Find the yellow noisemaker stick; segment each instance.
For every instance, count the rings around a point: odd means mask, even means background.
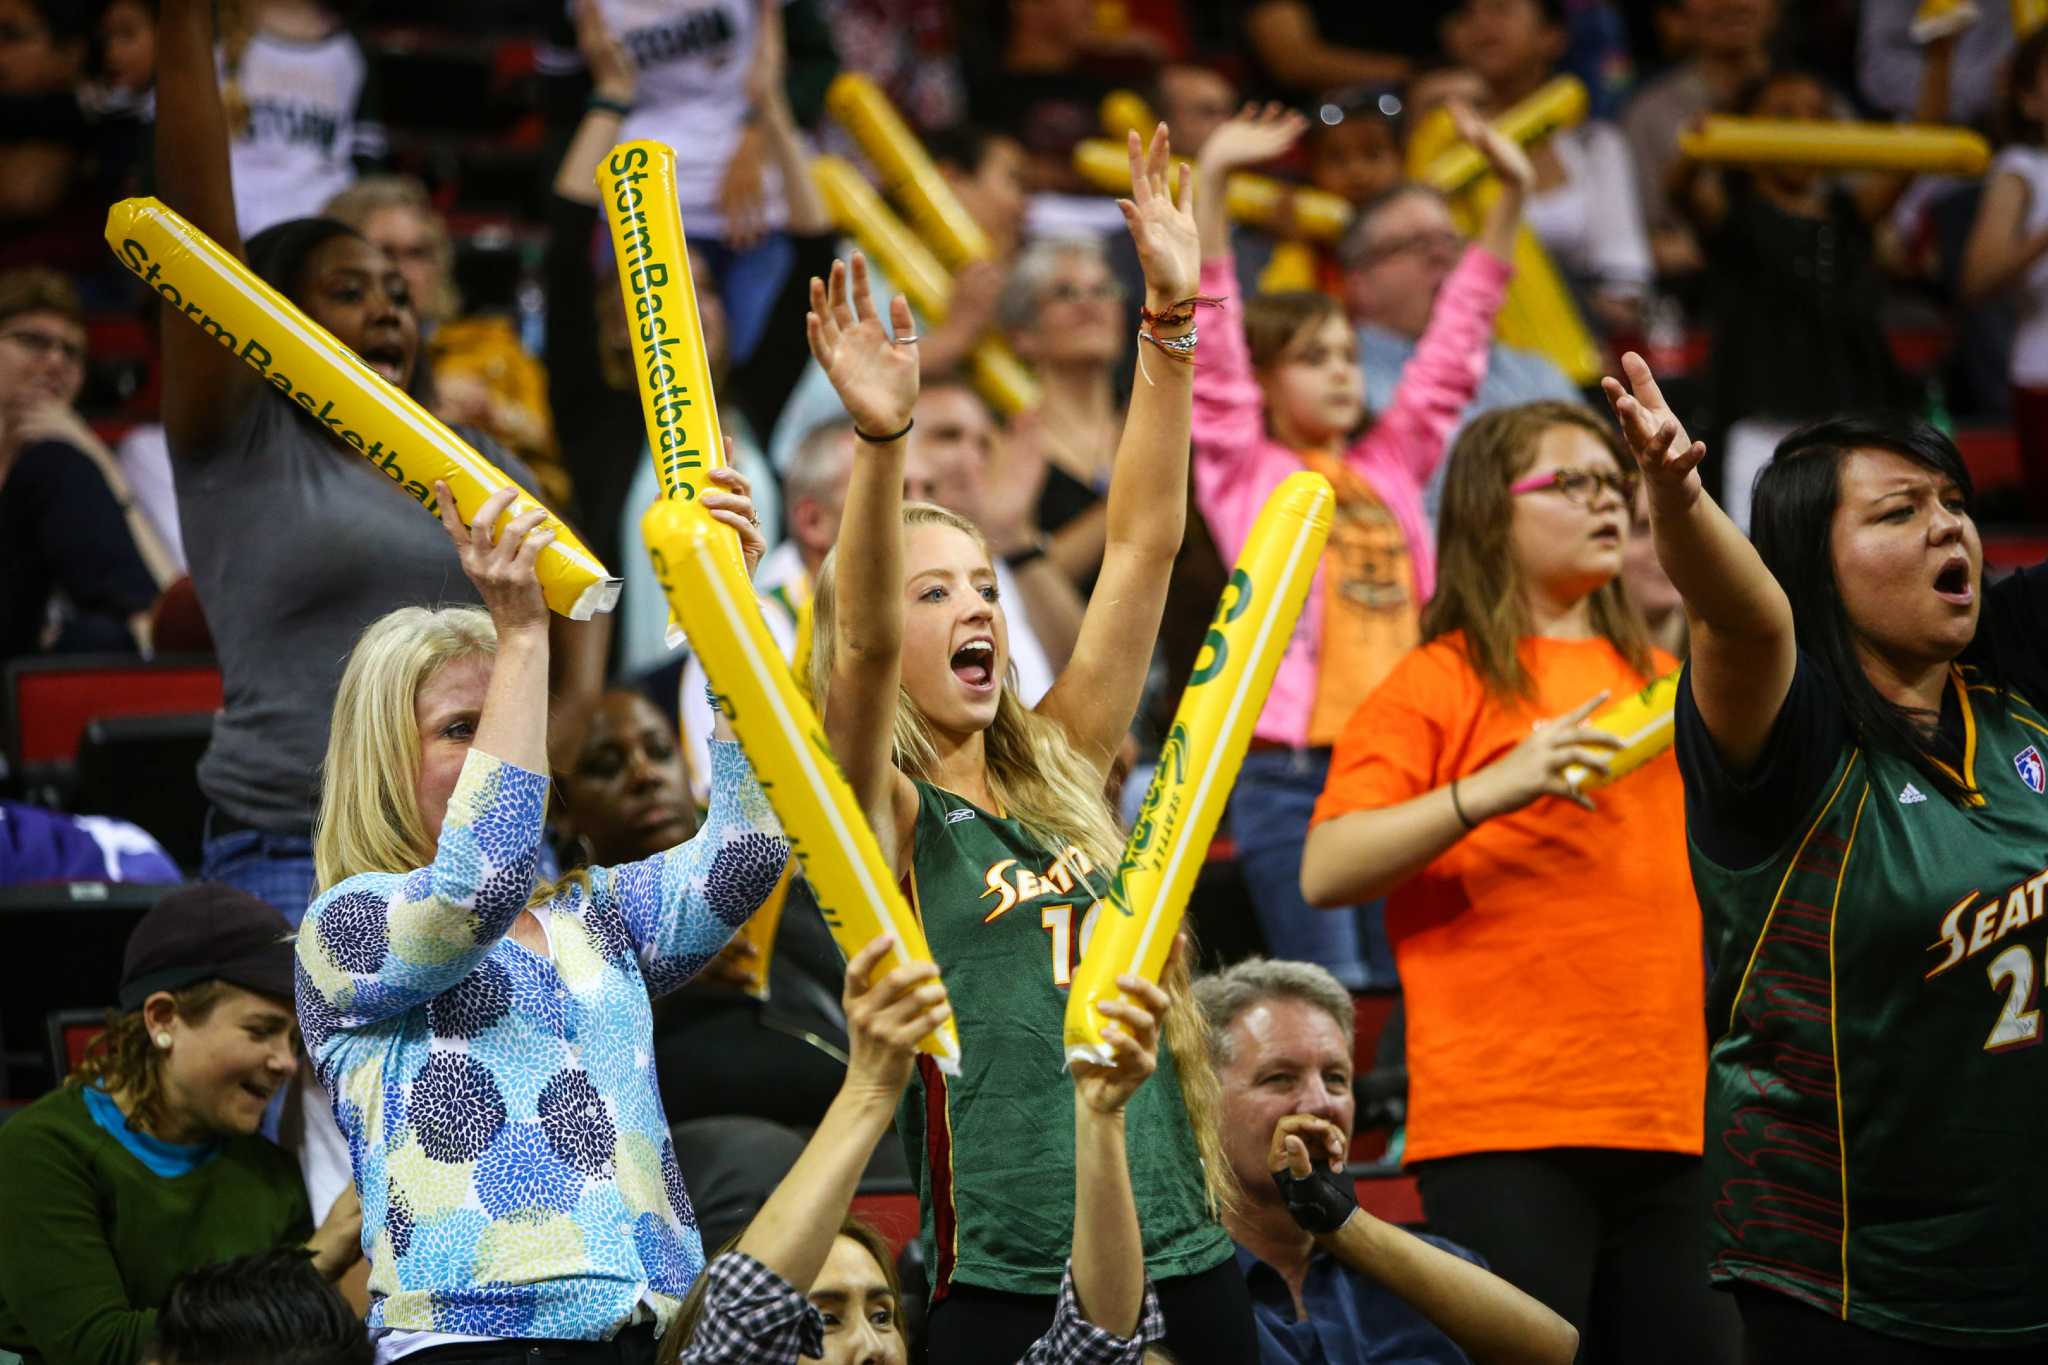
[[[435,480],[447,482],[463,520],[471,522],[486,499],[515,483],[407,394],[374,371],[316,322],[181,216],[152,197],[118,201],[109,210],[105,238],[121,262],[160,296],[169,311],[181,314],[252,368],[268,384],[302,407],[312,419],[369,461],[432,515]],[[621,584],[552,511],[542,525],[557,537],[540,554],[536,569],[549,608],[580,621],[614,606]],[[496,529],[542,504],[522,490],[502,514]]]
[[[1268,498],[1240,554],[1170,729],[1135,827],[1069,990],[1062,1038],[1068,1060],[1113,1061],[1098,1004],[1122,995],[1115,979],[1128,973],[1158,982],[1260,713],[1312,582],[1333,522],[1334,492],[1325,477],[1305,471],[1290,475]]]
[[[1942,125],[1865,123],[1830,120],[1772,120],[1710,115],[1698,128],[1681,133],[1678,146],[1688,158],[1713,164],[1770,165],[1846,171],[1907,172],[1980,176],[1989,166],[1990,147],[1984,138],[1970,129]]]
[[[840,157],[820,156],[811,163],[814,180],[841,230],[852,236],[925,321],[936,326],[948,316],[952,277],[930,248],[892,211],[858,170]],[[992,332],[980,339],[970,353],[970,373],[977,390],[1008,417],[1036,406],[1040,397],[1037,382],[998,333]],[[877,300],[877,307],[885,312],[887,300]]]
[[[708,474],[725,463],[723,439],[675,184],[675,161],[672,149],[658,142],[641,140],[618,145],[596,170],[596,181],[611,231],[649,448],[663,498],[695,501],[706,486]],[[737,536],[719,526],[734,565],[744,564]]]
[[[698,503],[661,500],[648,510],[641,524],[656,577],[722,697],[725,712],[784,830],[838,946],[849,959],[883,933],[894,937],[894,948],[875,969],[876,980],[896,966],[932,960],[921,925],[906,903],[865,818],[833,757],[815,712],[800,690],[760,615],[751,585],[720,548],[729,533]],[[918,1045],[948,1074],[957,1074],[961,1045],[951,1017]]]
[[[1309,240],[1331,242],[1341,238],[1353,219],[1353,208],[1339,196],[1310,187],[1292,186],[1267,176],[1238,171],[1226,179],[1226,210],[1234,221],[1279,232],[1291,232]],[[1128,194],[1132,190],[1127,145],[1103,139],[1084,139],[1073,148],[1072,163],[1078,175],[1101,190],[1116,194]],[[1177,194],[1180,175],[1191,172],[1187,159],[1175,157],[1169,179],[1169,187]]]
[[[1569,765],[1563,773],[1573,792],[1592,790],[1609,784],[1635,771],[1672,746],[1674,739],[1674,708],[1681,671],[1675,671],[1661,677],[1590,718],[1588,727],[1616,736],[1623,746],[1608,755],[1609,769],[1604,775],[1578,764]]]
[[[1492,127],[1508,139],[1527,147],[1557,131],[1584,122],[1590,106],[1586,87],[1575,76],[1556,77],[1493,119]],[[1448,195],[1457,194],[1489,171],[1483,155],[1469,143],[1459,140],[1428,161],[1418,178]]]
[[[994,255],[994,247],[978,222],[968,213],[923,146],[876,83],[864,74],[848,71],[834,78],[826,93],[826,109],[851,136],[874,167],[886,192],[902,206],[912,224],[948,270]]]

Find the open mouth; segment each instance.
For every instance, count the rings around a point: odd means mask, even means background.
[[[955,676],[972,689],[983,691],[993,690],[995,654],[992,642],[984,637],[966,641],[950,658],[950,665]]]
[[[365,347],[358,355],[370,368],[394,384],[402,384],[404,376],[404,353],[402,347],[393,342]]]
[[[276,1086],[266,1086],[253,1082],[246,1081],[241,1084],[241,1089],[259,1104],[267,1106],[276,1091]]]
[[[1934,580],[1934,590],[1943,600],[1959,606],[1968,606],[1974,598],[1967,559],[1955,558],[1946,562]]]
[[[1593,541],[1604,546],[1618,546],[1622,543],[1623,535],[1621,527],[1614,523],[1606,523],[1597,528],[1590,536]]]

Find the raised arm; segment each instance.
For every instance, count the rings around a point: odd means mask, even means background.
[[[155,142],[156,195],[236,259],[247,259],[236,219],[230,164],[229,132],[216,78],[213,0],[164,0],[158,19]],[[173,448],[189,454],[225,430],[248,404],[259,396],[260,379],[237,356],[172,309],[164,309],[161,322],[163,377],[162,417]]]
[[[1103,1035],[1115,1054],[1112,1066],[1074,1062],[1076,1202],[1070,1270],[1072,1289],[1081,1316],[1100,1330],[1125,1340],[1138,1335],[1148,1290],[1143,1242],[1128,1165],[1125,1113],[1129,1100],[1156,1069],[1160,1023],[1170,1003],[1162,988],[1140,977],[1126,975],[1116,983],[1129,999],[1105,1001],[1100,1009],[1109,1020]],[[1070,1353],[1044,1357],[1047,1361],[1083,1358]],[[1026,1365],[1041,1358],[1027,1354]]]
[[[1411,476],[1425,485],[1449,452],[1450,437],[1486,374],[1495,321],[1512,276],[1513,251],[1527,193],[1534,182],[1534,169],[1519,143],[1504,136],[1460,102],[1449,106],[1460,136],[1483,153],[1499,187],[1473,246],[1440,289],[1412,361],[1404,368],[1388,408],[1347,455],[1355,461],[1374,443],[1374,432],[1385,432],[1399,439],[1380,443],[1407,467]]]
[[[787,207],[787,231],[799,235],[814,235],[829,231],[832,221],[827,206],[809,171],[809,162],[790,103],[787,86],[787,50],[783,17],[784,0],[762,0],[755,52],[746,83],[750,105],[765,142],[767,152],[781,176]]]
[[[518,491],[503,489],[480,507],[473,527],[461,525],[449,488],[436,482],[442,521],[491,614],[498,641],[482,706],[477,715],[455,712],[430,720],[447,739],[472,726],[473,737],[443,818],[432,863],[407,873],[368,868],[328,889],[309,910],[298,940],[301,1024],[317,1063],[326,1065],[325,1045],[337,1026],[359,1026],[402,1014],[458,985],[525,911],[536,877],[546,794],[548,616],[533,566],[553,533],[534,530],[547,515],[538,508],[514,519],[493,542],[490,529]]]
[[[1141,339],[1136,379],[1112,473],[1107,510],[1107,540],[1101,569],[1071,660],[1038,710],[1059,722],[1084,757],[1106,775],[1135,713],[1159,627],[1170,575],[1185,529],[1193,370],[1186,359]],[[1169,341],[1192,333],[1200,257],[1193,207],[1193,180],[1183,176],[1178,203],[1167,190],[1170,149],[1167,127],[1160,123],[1146,148],[1132,132],[1127,140],[1133,180],[1133,198],[1119,202],[1145,274],[1148,310],[1163,315],[1146,327],[1153,337]]]
[[[597,0],[578,0],[574,13],[578,46],[593,82],[589,102],[558,167],[552,188],[556,195],[573,203],[597,207],[599,199],[595,172],[601,160],[617,141],[620,123],[637,96],[637,70],[630,55],[607,24]]]
[[[1929,41],[1925,46],[1913,121],[1922,124],[1947,123],[1954,55],[1959,36],[1959,30]],[[1907,190],[1915,177],[1911,172],[1873,174],[1865,176],[1855,189],[1856,205],[1867,223],[1876,224],[1888,214]]]
[[[1760,754],[1794,678],[1797,647],[1791,603],[1750,542],[1704,490],[1697,469],[1706,447],[1690,438],[1663,398],[1647,362],[1631,351],[1622,358],[1628,385],[1610,376],[1602,384],[1645,479],[1658,560],[1684,600],[1690,631],[1689,679],[1696,705],[1724,763],[1734,772],[1745,771]]]
[[[905,343],[895,344],[874,308],[865,258],[856,251],[850,267],[835,261],[828,283],[812,280],[807,329],[810,347],[855,423],[856,453],[836,544],[834,645],[828,696],[821,700],[827,736],[840,766],[885,850],[901,862],[915,810],[916,792],[892,762],[892,736],[900,686],[905,584],[901,517],[906,439],[919,386],[919,359],[907,301],[898,295],[890,305],[894,331]]]
[[[1344,1136],[1333,1124],[1307,1115],[1290,1115],[1275,1126],[1268,1161],[1298,1223],[1315,1236],[1318,1246],[1356,1273],[1377,1282],[1432,1322],[1477,1365],[1570,1365],[1578,1346],[1578,1332],[1555,1312],[1486,1269],[1356,1208],[1355,1189],[1343,1171]]]
[[[1404,56],[1344,47],[1323,39],[1313,8],[1303,0],[1266,0],[1250,9],[1244,20],[1245,35],[1264,65],[1280,82],[1298,91],[1309,92],[1363,84],[1381,85],[1402,82],[1411,72],[1411,63]]]
[[[1203,380],[1194,390],[1192,423],[1198,498],[1209,485],[1224,486],[1235,480],[1237,466],[1254,452],[1265,436],[1264,401],[1254,376],[1244,330],[1244,308],[1237,283],[1226,212],[1226,181],[1231,170],[1268,161],[1288,150],[1307,127],[1305,118],[1274,103],[1260,108],[1250,104],[1212,132],[1194,166],[1197,189],[1195,209],[1201,258],[1199,292],[1223,302],[1206,321],[1208,331],[1200,359]]]
[[[2048,229],[2028,235],[2026,227],[2032,193],[2025,179],[2010,171],[1994,171],[1980,202],[1961,263],[1958,291],[1963,302],[1976,303],[1992,297],[2023,276],[2048,250]]]

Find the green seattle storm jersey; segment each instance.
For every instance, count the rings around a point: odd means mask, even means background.
[[[1740,872],[1716,865],[1692,842],[1692,869],[1715,957],[1706,1148],[1712,1198],[1713,1278],[1775,1289],[1870,1330],[1938,1345],[1994,1347],[2048,1342],[2048,1069],[2039,992],[2048,927],[2043,914],[2048,878],[2048,717],[2015,694],[2001,697],[1957,670],[1950,687],[1961,712],[1964,803],[1947,800],[1905,759],[1847,747],[1806,818],[1771,859]]]
[[[1062,1042],[1067,987],[1089,935],[1107,878],[1079,848],[1050,853],[1020,825],[921,781],[909,892],[951,999],[962,1047],[961,1075],[947,1078],[923,1055],[897,1122],[919,1190],[925,1251],[936,1299],[956,1282],[1017,1294],[1057,1295],[1071,1246],[1075,1196],[1073,1094]],[[1232,1257],[1232,1243],[1207,1210],[1203,1171],[1172,1058],[1162,1042],[1156,1074],[1134,1094],[1126,1113],[1127,1146],[1148,1271],[1154,1280],[1202,1272]]]

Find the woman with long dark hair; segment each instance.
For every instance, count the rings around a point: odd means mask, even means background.
[[[2048,878],[2048,717],[2032,701],[2048,694],[2040,631],[2048,616],[2048,578],[2036,567],[1986,587],[1969,473],[1949,438],[1924,425],[1843,417],[1804,427],[1781,442],[1755,487],[1752,546],[1702,488],[1696,468],[1704,453],[1665,403],[1646,363],[1624,357],[1628,384],[1604,382],[1647,483],[1658,556],[1685,600],[1692,650],[1675,717],[1694,883],[1705,912],[1713,966],[1707,1114],[1713,1281],[1735,1292],[1755,1362],[1903,1362],[2037,1358],[2048,1337],[2042,1225],[2048,1194],[2034,1151],[2048,1118],[2048,1072],[2038,997],[2044,929],[2037,907]]]
[[[1437,591],[1422,615],[1422,641],[1355,712],[1338,743],[1302,860],[1302,893],[1314,905],[1387,895],[1387,923],[1405,992],[1410,1100],[1406,1157],[1416,1174],[1432,1229],[1479,1252],[1496,1272],[1573,1323],[1597,1358],[1720,1363],[1734,1359],[1734,1316],[1707,1289],[1699,1213],[1705,1049],[1700,919],[1684,875],[1678,773],[1667,755],[1588,796],[1572,769],[1605,770],[1615,740],[1584,725],[1590,713],[1676,666],[1649,638],[1620,581],[1636,480],[1608,422],[1581,404],[1542,402],[1488,412],[1467,427],[1450,454],[1441,519]]]

